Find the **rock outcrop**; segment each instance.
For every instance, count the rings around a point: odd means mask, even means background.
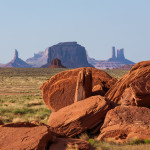
[[[63,42],[48,48],[48,59],[47,64],[42,66],[42,67],[46,68],[50,65],[52,60],[55,58],[57,58],[61,60],[62,64],[68,68],[72,68],[89,67],[93,67],[92,65],[88,63],[87,59],[86,52],[85,48],[78,44],[76,43],[78,42]]]
[[[143,107],[130,106],[128,107],[119,106],[109,111],[106,116],[105,119],[103,126],[101,128],[101,132],[98,138],[98,140],[101,140],[117,142],[121,143],[130,141],[138,139],[144,140],[146,139],[150,139],[150,109]]]
[[[85,150],[94,150],[94,149],[89,142],[79,139],[67,138],[57,138],[55,142],[54,142],[50,145],[49,150],[66,150],[68,147],[68,150],[70,149]]]
[[[106,113],[111,107],[111,103],[105,98],[101,96],[93,96],[81,101],[79,101],[71,105],[65,107],[61,109],[56,112],[52,112],[48,121],[48,125],[50,126],[50,130],[55,133],[63,136],[72,137],[81,133],[87,130],[91,130],[102,123]]]
[[[47,67],[49,68],[66,68],[66,67],[62,65],[60,60],[58,58],[54,58],[56,59],[53,59],[50,66]]]
[[[150,61],[145,61],[138,63],[125,75],[118,81],[116,83],[106,94],[105,96],[116,103],[120,101],[121,101],[123,105],[132,105],[143,106],[147,107],[150,106]]]
[[[43,84],[41,87],[43,99],[45,103],[50,109],[54,111],[58,111],[60,109],[73,103],[74,103],[75,95],[76,88],[78,75],[81,70],[83,70],[83,68],[78,68],[76,69],[68,70],[55,75],[54,76],[50,78],[50,80]],[[98,95],[96,94],[103,95],[108,91],[110,87],[114,85],[114,84],[117,80],[109,75],[103,71],[98,69],[92,68],[88,67],[90,68],[86,68],[87,72],[92,72],[92,88],[94,88],[92,95]],[[98,84],[99,88],[95,88]]]
[[[15,49],[15,54],[13,60],[8,63],[1,66],[1,67],[5,68],[6,67],[14,68],[12,67],[17,68],[31,68],[32,66],[28,64],[21,59],[20,59],[18,55],[18,51],[16,50]]]
[[[27,59],[26,62],[27,63],[31,65],[33,66],[31,67],[38,68],[39,68],[43,65],[47,63],[48,55],[48,49],[44,50],[46,51],[42,51],[36,54],[34,54],[34,56],[30,58]]]
[[[47,147],[49,142],[52,141],[52,136],[50,132],[46,126],[38,126],[34,124],[23,122],[25,123],[17,123],[7,124],[0,127],[0,149],[3,150],[17,150],[21,149],[32,150],[30,149],[39,150],[43,150]]]
[[[84,69],[80,71],[78,75],[76,88],[75,95],[75,102],[85,99],[91,96],[92,94],[92,71],[88,69],[84,68]]]

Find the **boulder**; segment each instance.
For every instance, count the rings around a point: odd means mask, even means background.
[[[43,150],[47,147],[49,143],[52,139],[52,136],[50,132],[47,127],[43,125],[39,126],[36,125],[31,123],[27,123],[23,122],[24,123],[17,123],[7,124],[0,127],[0,149],[3,150],[24,150],[22,149],[28,150],[32,150],[30,149],[37,150]]]
[[[107,97],[111,100],[117,103],[120,101],[121,101],[122,105],[132,105],[143,106],[147,107],[150,106],[150,61],[146,61],[138,63],[132,68],[132,69],[117,82],[116,82],[114,86],[113,85],[105,95]]]
[[[100,135],[98,136],[98,140],[111,141],[109,140],[119,143],[127,142],[131,140],[139,139],[143,140],[148,139],[150,139],[150,110],[149,108],[133,106],[129,106],[127,107],[123,106],[119,106],[115,108],[110,110],[107,114],[105,118],[104,123],[100,130]]]
[[[72,137],[81,133],[89,129],[90,130],[94,129],[96,126],[101,124],[102,123],[106,113],[111,107],[111,103],[105,98],[101,96],[93,96],[86,99],[72,104],[61,109],[56,112],[52,112],[48,121],[48,125],[50,126],[50,130],[55,133],[63,136]]]
[[[57,58],[53,59],[50,66],[47,67],[49,68],[66,68],[66,67],[62,65],[61,61]]]
[[[89,142],[88,142],[84,140],[79,139],[63,138],[57,138],[55,142],[50,145],[49,150],[67,150],[68,147],[68,149],[69,150],[70,147],[70,149],[85,150],[94,150],[94,149]]]
[[[83,68],[77,68],[79,69],[74,69],[65,71],[55,75],[54,76],[50,78],[50,80],[45,83],[41,86],[42,94],[43,99],[45,103],[49,108],[50,109],[54,111],[58,111],[60,109],[73,103],[74,103],[75,98],[75,94],[77,81],[78,75],[81,70],[83,70]],[[87,72],[92,72],[92,87],[99,85],[101,89],[102,90],[95,91],[95,89],[92,93],[92,95],[102,94],[104,95],[114,84],[117,80],[109,75],[103,71],[98,69],[88,67],[86,68]]]

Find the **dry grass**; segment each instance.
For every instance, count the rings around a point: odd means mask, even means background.
[[[137,145],[137,140],[131,142],[129,143],[131,144],[117,144],[113,142],[107,142],[97,141],[95,137],[95,139],[91,139],[88,135],[87,133],[82,133],[79,138],[87,141],[91,143],[96,150],[150,150],[150,140],[149,143],[141,144],[141,141],[138,140],[139,141]]]
[[[33,68],[28,68],[30,69],[24,68],[0,68],[0,119],[5,123],[23,121],[35,121],[42,122],[46,123],[51,112],[46,106],[43,102],[40,87],[43,83],[47,81],[50,77],[59,72],[65,70],[63,69],[53,69]]]
[[[5,123],[13,122],[28,121],[34,121],[46,123],[48,119],[51,112],[46,106],[43,102],[41,93],[40,88],[41,85],[48,80],[52,76],[57,73],[61,71],[64,71],[66,69],[54,69],[32,68],[28,69],[20,68],[0,68],[0,120],[1,120]],[[106,150],[150,150],[150,144],[138,145],[119,145],[112,143],[100,142],[93,139],[89,139],[89,136],[84,133],[84,134],[80,136],[80,138],[88,141],[96,147],[96,150],[101,150],[99,149]],[[112,76],[117,78],[118,79],[128,72],[128,70],[106,70],[107,74],[108,73]],[[68,145],[67,150],[77,150],[77,146],[73,148]]]

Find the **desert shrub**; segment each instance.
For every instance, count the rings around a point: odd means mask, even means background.
[[[129,142],[130,145],[139,144],[143,144],[145,142],[143,140],[136,138],[138,139],[133,140]]]
[[[11,112],[11,109],[7,108],[5,108],[1,107],[0,110],[0,114],[2,114],[6,113]]]
[[[95,140],[94,139],[90,139],[88,140],[91,144],[92,145],[94,146],[95,142]]]
[[[8,102],[14,103],[17,101],[12,99]]]
[[[30,113],[34,113],[33,109],[25,108],[17,108],[13,110],[13,113],[17,115],[18,114],[22,115],[25,114]]]
[[[149,144],[150,142],[150,140],[149,139],[145,139],[144,142],[145,144]]]

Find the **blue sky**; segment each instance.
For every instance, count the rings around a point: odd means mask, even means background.
[[[133,61],[137,62],[150,59],[150,0],[0,0],[0,50],[1,54],[0,59],[0,63],[6,63],[11,60],[14,54],[14,50],[18,49],[20,57],[25,60],[39,51],[44,51],[48,47],[60,42],[73,41],[77,41],[81,45],[85,47],[90,57],[101,60],[108,59],[111,55],[111,47],[114,46],[117,48],[125,48],[125,57]]]

